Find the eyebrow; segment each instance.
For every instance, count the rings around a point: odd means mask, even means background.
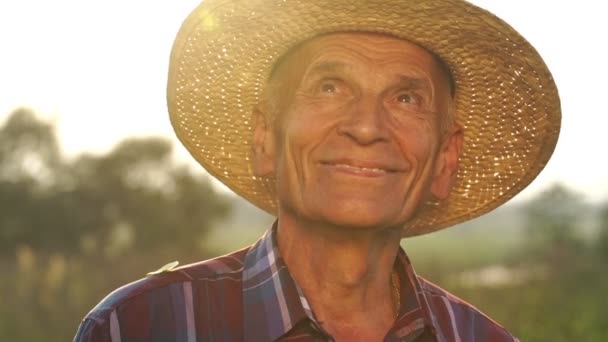
[[[416,90],[426,90],[430,91],[432,88],[428,80],[426,79],[417,78],[403,75],[399,75],[399,79],[398,84],[402,87],[409,89]]]
[[[308,74],[314,74],[333,73],[344,70],[346,68],[345,64],[340,62],[334,61],[326,61],[328,62],[323,62],[316,65],[311,68],[307,73]]]
[[[347,68],[345,64],[341,62],[335,61],[326,61],[328,62],[323,62],[316,65],[311,68],[307,73],[330,73],[343,70]],[[398,75],[398,83],[408,88],[417,89],[430,88],[430,84],[426,79],[403,75]]]

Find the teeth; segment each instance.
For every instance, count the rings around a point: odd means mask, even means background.
[[[336,164],[336,166],[342,167],[355,170],[367,171],[376,172],[381,172],[386,173],[386,170],[378,168],[374,168],[360,167],[355,166],[346,164]]]

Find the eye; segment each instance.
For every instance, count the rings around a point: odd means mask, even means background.
[[[418,104],[421,102],[420,101],[419,97],[414,94],[410,93],[402,93],[404,94],[400,94],[397,96],[397,100],[399,103],[410,104]]]
[[[334,83],[329,82],[325,82],[323,83],[322,83],[319,90],[323,93],[335,93],[336,91],[336,87]]]
[[[349,84],[340,78],[332,77],[324,77],[319,79],[312,83],[309,89],[311,95],[315,96],[321,99],[330,100],[334,100],[347,98],[350,93],[351,95]]]

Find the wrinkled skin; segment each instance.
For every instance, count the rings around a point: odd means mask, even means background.
[[[277,70],[278,94],[270,94],[279,98],[275,120],[259,119],[255,135],[256,172],[260,175],[276,177],[280,213],[313,222],[330,224],[339,227],[374,229],[402,226],[413,217],[422,203],[432,197],[441,199],[447,196],[456,171],[462,140],[461,130],[455,125],[443,131],[441,122],[447,116],[451,99],[449,81],[433,55],[413,43],[383,35],[343,33],[318,37],[300,46]],[[274,117],[260,109],[259,117]]]

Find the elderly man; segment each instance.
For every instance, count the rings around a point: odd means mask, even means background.
[[[506,330],[473,307],[417,275],[400,245],[400,238],[431,232],[485,213],[510,199],[538,174],[552,153],[559,130],[559,100],[551,76],[535,50],[507,24],[485,11],[460,0],[411,1],[207,0],[185,22],[174,45],[168,92],[170,113],[178,136],[195,158],[214,176],[257,206],[278,216],[275,224],[255,245],[226,256],[178,268],[169,267],[113,292],[86,316],[75,338],[79,341],[272,341],[277,340],[320,341],[515,341]]]

